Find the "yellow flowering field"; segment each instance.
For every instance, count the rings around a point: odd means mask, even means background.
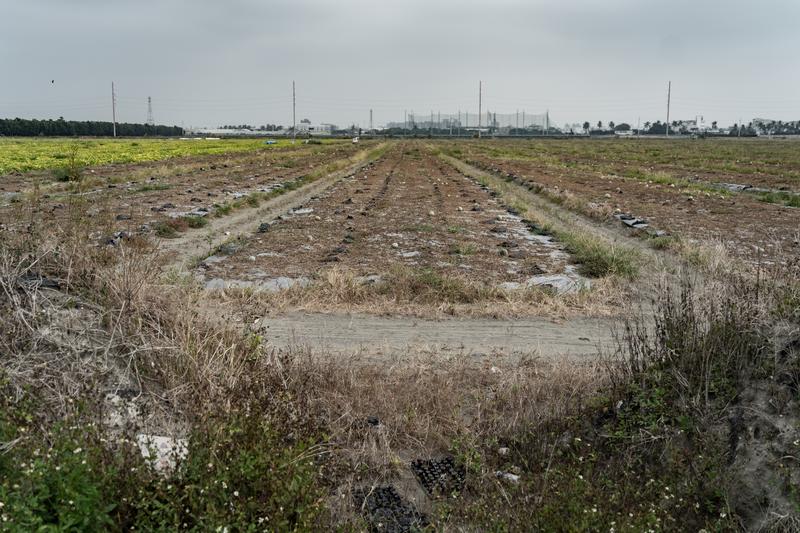
[[[230,139],[208,140],[155,139],[78,139],[56,138],[0,138],[0,175],[16,172],[24,172],[50,169],[64,166],[74,153],[76,162],[82,166],[151,161],[183,156],[201,155],[272,149],[289,144],[290,140],[280,140],[273,144],[265,144],[265,139]]]

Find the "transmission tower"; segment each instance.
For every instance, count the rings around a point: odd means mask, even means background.
[[[152,100],[150,96],[148,96],[148,107],[147,120],[147,124],[150,126],[154,126],[154,120],[152,108]]]

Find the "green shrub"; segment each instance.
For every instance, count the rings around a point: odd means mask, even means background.
[[[55,168],[52,171],[53,176],[57,181],[66,182],[76,182],[81,180],[83,171],[83,167],[78,158],[79,146],[76,144],[72,144],[67,154],[59,154],[58,159],[65,159],[66,163],[63,167]]]
[[[178,231],[173,221],[168,221],[166,222],[159,222],[154,225],[153,228],[154,231],[157,236],[163,238],[174,238],[178,236]]]
[[[289,531],[307,531],[313,528],[324,509],[325,491],[321,482],[315,449],[316,441],[284,436],[272,427],[263,407],[246,406],[222,417],[199,420],[188,441],[188,454],[172,472],[158,473],[143,459],[137,444],[104,434],[100,427],[76,416],[39,434],[28,413],[12,402],[10,394],[0,399],[0,442],[13,444],[0,454],[0,529],[12,531],[172,531],[181,529],[212,531],[222,528],[232,531],[268,530]]]
[[[189,215],[181,218],[183,218],[189,228],[195,228],[193,229],[205,227],[208,223],[208,221],[205,217],[193,215]]]

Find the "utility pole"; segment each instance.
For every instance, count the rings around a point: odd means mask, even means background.
[[[111,84],[112,102],[112,119],[113,137],[116,137],[116,100],[114,83],[113,80]]]
[[[519,130],[519,110],[517,110],[516,113],[516,127],[515,129]]]
[[[370,132],[372,132],[373,128],[373,111],[374,110],[370,109]]]
[[[457,135],[461,136],[460,135],[461,123],[461,112],[459,108],[458,112],[458,116]]]
[[[670,120],[670,113],[671,91],[671,81],[669,81],[668,84],[668,94],[667,105],[666,134],[667,138],[669,136]]]
[[[149,95],[148,98],[148,105],[147,124],[150,126],[154,126],[154,121],[152,107],[152,99]]]
[[[432,135],[433,131],[434,118],[434,114],[431,110],[430,117],[429,130],[429,134]]]
[[[522,126],[524,130],[525,128],[525,110],[523,110],[522,115]]]
[[[294,144],[296,139],[296,97],[295,86],[295,82],[293,79],[292,86],[293,109],[293,131],[292,144]]]
[[[478,138],[482,137],[481,136],[481,130],[480,132],[481,124],[482,102],[482,81],[479,80],[479,95],[478,118]]]

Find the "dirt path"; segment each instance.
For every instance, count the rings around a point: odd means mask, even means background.
[[[161,241],[161,251],[171,257],[166,269],[186,270],[193,262],[207,254],[212,249],[225,242],[255,231],[259,223],[271,221],[293,207],[319,195],[338,181],[372,162],[368,155],[371,151],[364,150],[357,155],[358,162],[322,177],[305,186],[281,195],[265,202],[258,208],[242,208],[225,217],[209,219],[209,224],[204,228],[188,231],[177,238]]]
[[[290,314],[284,316],[261,319],[258,324],[270,344],[276,348],[299,347],[309,348],[314,353],[322,352],[356,354],[369,358],[385,360],[427,351],[434,351],[438,354],[468,356],[478,362],[491,355],[518,357],[526,355],[582,359],[598,356],[600,350],[611,351],[613,347],[612,329],[615,322],[609,319],[575,319],[557,323],[546,319],[534,318],[505,320],[487,319],[466,319],[424,320],[407,318],[354,315]]]

